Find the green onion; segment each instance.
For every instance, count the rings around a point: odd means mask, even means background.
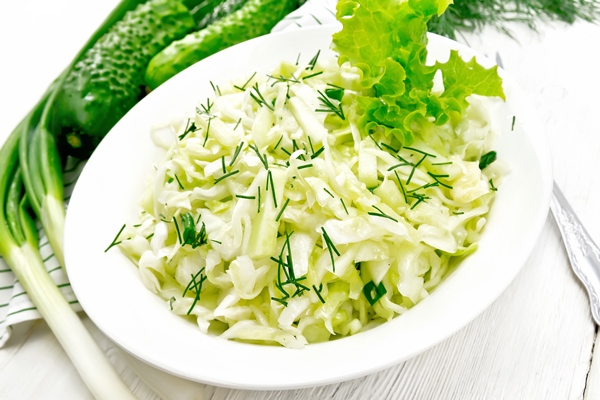
[[[482,170],[484,169],[496,160],[497,153],[495,151],[491,151],[481,156],[479,163],[479,169]]]
[[[373,281],[369,281],[363,288],[363,293],[368,302],[372,306],[384,296],[387,292],[385,287],[381,281],[379,285],[375,285]]]
[[[42,224],[59,264],[64,266],[63,239],[65,217],[62,166],[55,139],[51,129],[52,104],[58,89],[69,71],[77,61],[114,23],[122,18],[125,12],[135,7],[140,2],[122,0],[80,51],[71,64],[50,87],[44,96],[13,131],[0,150],[0,244],[0,253],[23,287],[37,310],[44,319],[72,362],[87,387],[95,398],[135,399],[129,389],[123,382],[99,347],[48,274],[38,250],[39,240],[35,222],[31,215],[32,210]]]

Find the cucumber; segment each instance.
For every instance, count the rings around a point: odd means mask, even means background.
[[[196,30],[202,29],[241,8],[248,0],[204,0],[198,5],[189,9],[196,22]]]
[[[180,0],[149,0],[126,13],[123,19],[113,25],[81,58],[70,71],[56,98],[54,106],[54,123],[58,130],[59,144],[68,154],[81,158],[88,157],[104,136],[143,96],[144,73],[150,59],[171,42],[183,37],[194,28],[195,23],[188,10]]]
[[[180,40],[175,41],[152,58],[145,73],[145,82],[148,87],[154,89],[174,75],[195,63],[221,50],[247,40],[266,34],[284,17],[299,6],[298,0],[249,0],[242,8],[224,17],[203,29],[192,33]]]

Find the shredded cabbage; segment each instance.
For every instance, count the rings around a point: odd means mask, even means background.
[[[144,196],[139,221],[127,228],[129,239],[119,246],[138,265],[143,284],[163,298],[174,313],[195,318],[202,332],[217,332],[225,338],[295,347],[356,333],[401,314],[424,298],[446,275],[454,258],[462,257],[474,251],[494,194],[486,171],[495,166],[496,187],[500,184],[497,163],[481,171],[477,160],[492,148],[494,134],[484,99],[473,99],[464,120],[455,129],[449,123],[433,128],[453,137],[451,151],[441,153],[418,139],[405,148],[396,140],[380,133],[358,138],[352,120],[327,111],[326,100],[339,107],[340,101],[333,97],[342,93],[342,111],[360,91],[361,72],[347,64],[338,67],[335,58],[320,56],[313,69],[324,73],[304,80],[312,71],[309,66],[284,62],[269,74],[243,78],[219,86],[220,95],[200,105],[194,115],[173,126],[176,135]]]
[[[460,259],[475,251],[491,205],[505,171],[501,162],[481,164],[482,157],[492,161],[491,153],[496,135],[488,109],[492,97],[505,97],[495,69],[486,70],[473,60],[465,62],[453,51],[448,62],[426,66],[426,19],[444,10],[448,1],[424,0],[420,2],[343,0],[338,3],[338,16],[345,28],[333,36],[338,58],[318,53],[306,63],[283,62],[267,74],[256,73],[219,84],[214,97],[201,102],[189,117],[153,132],[156,144],[166,148],[166,158],[157,167],[141,201],[140,219],[126,228],[127,239],[120,244],[122,251],[136,263],[145,286],[164,299],[167,307],[175,313],[195,320],[201,331],[236,340],[296,348],[364,331],[400,315],[430,294]],[[378,40],[368,29],[399,31],[407,20],[413,33],[400,32],[389,37],[398,39],[396,44]]]

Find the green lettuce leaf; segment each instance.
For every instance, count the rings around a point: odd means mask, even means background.
[[[333,50],[337,52],[340,65],[347,62],[361,70],[363,93],[357,97],[350,114],[362,135],[380,134],[395,137],[402,145],[410,145],[417,134],[430,124],[442,125],[450,121],[459,122],[468,106],[467,97],[472,94],[505,98],[501,80],[497,73],[497,67],[486,69],[478,64],[475,59],[465,62],[456,51],[452,51],[448,62],[426,65],[427,51],[427,22],[435,15],[440,16],[453,1],[449,0],[339,0],[337,7],[337,18],[343,26],[342,30],[333,35]],[[441,70],[444,86],[443,94],[433,94],[434,76]]]

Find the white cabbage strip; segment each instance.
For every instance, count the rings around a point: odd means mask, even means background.
[[[195,318],[201,331],[255,343],[278,343],[289,348],[356,333],[390,319],[420,302],[445,277],[452,257],[462,257],[474,251],[503,169],[499,162],[482,167],[478,161],[492,149],[494,136],[484,100],[473,97],[467,115],[458,126],[432,126],[425,136],[441,138],[436,146],[419,141],[403,147],[396,139],[378,134],[363,137],[348,117],[357,112],[353,99],[361,93],[359,71],[346,65],[338,66],[335,59],[320,58],[314,66],[283,63],[268,75],[254,74],[216,87],[214,98],[204,100],[190,117],[161,132],[161,146],[172,141],[163,164],[159,164],[142,202],[140,219],[126,229],[130,238],[119,246],[138,265],[143,283],[165,300],[166,307],[178,314]],[[164,139],[165,133],[174,132],[173,140]]]

